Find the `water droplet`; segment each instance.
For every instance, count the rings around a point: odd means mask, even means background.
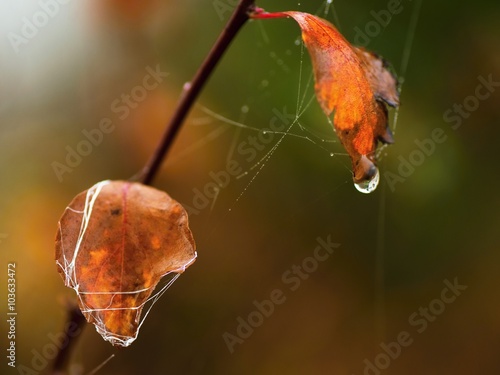
[[[358,183],[354,183],[355,188],[359,191],[363,193],[368,194],[376,190],[377,187],[379,182],[380,176],[380,174],[378,168],[376,169],[376,173],[372,178],[372,179]]]
[[[297,38],[294,43],[295,45],[299,46],[301,44],[301,40],[298,38]]]
[[[241,108],[241,112],[244,113],[248,113],[249,109],[250,108],[246,105],[243,105]]]
[[[264,134],[262,135],[266,135],[267,133],[268,132],[264,130],[262,133]]]
[[[330,156],[333,157],[334,155],[333,151],[332,153],[331,151]]]

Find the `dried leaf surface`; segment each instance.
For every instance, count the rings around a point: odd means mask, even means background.
[[[174,276],[165,288],[196,259],[195,243],[189,227],[187,214],[183,207],[164,192],[141,184],[121,181],[103,181],[76,196],[66,209],[60,220],[56,241],[56,263],[66,286],[75,289],[79,298],[80,307],[88,322],[94,323],[98,332],[114,345],[127,346],[136,338],[141,323],[141,313],[147,302],[160,296],[152,294],[161,278],[167,275]]]

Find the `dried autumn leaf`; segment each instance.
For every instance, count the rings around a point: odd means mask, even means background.
[[[118,346],[129,346],[136,338],[140,327],[142,310],[148,304],[147,314],[152,305],[166,289],[196,258],[195,243],[189,227],[187,214],[183,207],[164,192],[141,184],[121,181],[103,181],[76,196],[66,209],[60,220],[55,247],[56,264],[66,286],[74,289],[78,296],[80,308],[89,323],[93,323],[103,338]],[[168,275],[169,280],[158,292],[152,295],[161,278]]]
[[[397,90],[397,80],[386,68],[386,63],[378,56],[361,48],[353,47],[330,22],[315,16],[301,12],[290,11],[275,13],[266,13],[258,7],[252,17],[257,18],[274,18],[290,16],[298,23],[302,31],[302,37],[311,57],[315,79],[315,88],[317,99],[327,116],[334,114],[333,121],[336,132],[342,144],[351,158],[353,169],[353,179],[359,191],[368,193],[374,190],[378,184],[379,174],[376,164],[375,153],[378,141],[385,143],[393,143],[393,138],[389,128],[386,104],[395,107],[399,105],[399,94]]]

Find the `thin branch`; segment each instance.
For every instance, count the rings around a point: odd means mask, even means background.
[[[150,184],[156,175],[163,160],[171,146],[189,111],[204,85],[237,33],[249,18],[248,14],[254,10],[254,0],[241,0],[232,15],[213,47],[195,75],[191,83],[186,85],[176,109],[156,150],[141,172],[139,180],[145,184]],[[68,363],[77,340],[86,322],[85,318],[76,305],[68,305],[68,317],[59,351],[53,363],[52,370],[52,375],[63,375]]]
[[[67,314],[67,319],[61,339],[58,343],[59,350],[52,367],[52,375],[62,375],[66,373],[65,369],[70,360],[71,354],[84,327],[86,322],[85,318],[76,304],[68,303]]]
[[[156,150],[141,172],[139,179],[143,184],[149,185],[156,175],[162,163],[185,119],[200,92],[224,53],[238,32],[249,18],[248,13],[254,9],[254,4],[255,0],[240,0],[233,14],[206,58],[195,75],[192,81],[186,85],[175,111],[166,128],[162,138]]]

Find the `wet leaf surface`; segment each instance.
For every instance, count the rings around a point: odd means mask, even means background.
[[[399,105],[399,96],[396,79],[387,68],[386,62],[377,55],[364,49],[352,46],[332,24],[322,18],[306,13],[293,11],[274,13],[268,13],[258,10],[252,18],[263,18],[292,17],[299,25],[302,31],[302,37],[311,57],[315,79],[315,90],[318,101],[327,116],[333,115],[334,128],[342,144],[351,158],[353,171],[353,180],[359,190],[367,193],[373,191],[377,186],[379,174],[376,164],[375,153],[378,141],[385,143],[393,143],[393,138],[388,125],[388,114],[386,104],[395,107]]]

